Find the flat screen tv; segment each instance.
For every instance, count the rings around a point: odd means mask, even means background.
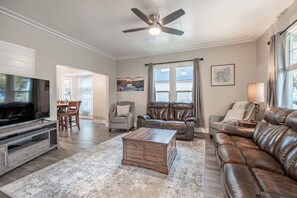
[[[50,116],[50,89],[48,80],[44,80],[33,78],[21,76],[5,74],[0,74],[0,128],[6,125],[10,125],[45,118]]]

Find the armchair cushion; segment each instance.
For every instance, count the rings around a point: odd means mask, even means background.
[[[117,105],[117,116],[127,116],[127,115],[129,112],[130,105],[126,105],[122,106],[121,105]]]
[[[112,117],[111,120],[112,123],[126,123],[127,121],[127,117],[125,116],[115,116],[117,117]]]

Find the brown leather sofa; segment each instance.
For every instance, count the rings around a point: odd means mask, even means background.
[[[196,119],[193,116],[193,110],[194,108],[193,103],[179,102],[180,103],[174,102],[150,102],[148,105],[148,113],[144,115],[138,115],[137,120],[137,128],[143,127],[177,130],[177,139],[186,140],[193,140],[194,132],[194,127],[196,123]]]
[[[219,164],[221,175],[221,180],[225,197],[297,197],[297,111],[278,108],[273,108],[266,112],[264,120],[258,123],[255,129],[253,130],[231,126],[222,127],[218,134],[215,135],[215,143],[217,160]]]

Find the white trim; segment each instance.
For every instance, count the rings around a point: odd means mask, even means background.
[[[86,48],[97,53],[101,54],[114,60],[116,60],[114,56],[103,51],[97,48],[87,44],[72,37],[62,33],[56,30],[46,26],[40,23],[26,17],[10,10],[1,6],[0,7],[0,13],[15,19],[39,29],[49,33],[63,39],[78,45],[82,47]]]
[[[247,38],[248,39],[233,40],[231,41],[214,43],[198,45],[184,48],[182,49],[174,50],[162,51],[164,52],[151,53],[139,54],[128,56],[122,56],[116,57],[116,60],[121,60],[137,58],[151,56],[169,54],[183,52],[196,50],[208,48],[225,46],[239,44],[247,43],[256,41],[255,39],[251,39]]]

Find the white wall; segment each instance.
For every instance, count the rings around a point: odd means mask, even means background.
[[[93,74],[93,117],[95,120],[99,120],[105,122],[107,121],[108,116],[108,112],[110,104],[107,103],[108,99],[107,92],[108,85],[107,83],[108,79],[106,75]]]
[[[117,101],[127,100],[134,101],[136,108],[136,115],[146,113],[147,97],[147,81],[148,69],[144,65],[145,63],[156,62],[161,62],[197,58],[204,58],[204,60],[200,62],[201,69],[202,87],[204,104],[205,118],[208,128],[208,119],[210,115],[216,114],[224,114],[228,106],[232,102],[242,100],[247,100],[247,83],[254,82],[257,80],[256,62],[256,43],[255,42],[226,46],[217,47],[169,54],[137,58],[124,60],[120,60],[116,62],[116,71],[118,77],[135,76],[145,76],[145,88],[144,92],[117,92]],[[211,87],[210,82],[210,65],[227,64],[229,63],[235,63],[235,86],[231,86]]]
[[[52,119],[56,118],[56,65],[70,65],[76,68],[81,68],[108,76],[109,82],[109,93],[108,95],[110,104],[116,101],[116,89],[115,66],[115,61],[107,57],[89,50],[67,41],[24,23],[11,18],[0,13],[0,40],[30,48],[35,49],[36,63],[35,61],[36,68],[35,72],[37,78],[41,78],[50,80],[50,85],[52,89],[50,98],[51,100],[51,117]]]
[[[294,21],[297,19],[297,1],[295,1],[283,14],[280,18],[278,18],[274,24],[256,41],[257,49],[257,55],[256,53],[257,61],[256,59],[257,67],[258,81],[260,82],[264,82],[266,88],[266,84],[268,75],[269,53],[269,49],[270,50],[269,46],[267,43],[270,39],[271,36],[283,30],[288,26]]]

